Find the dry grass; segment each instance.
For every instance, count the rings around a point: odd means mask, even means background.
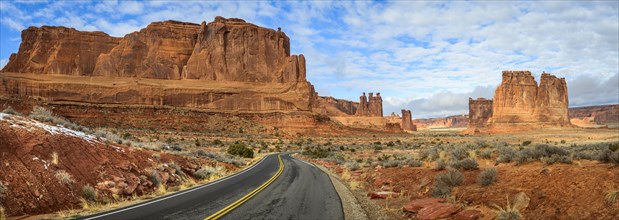
[[[51,155],[51,163],[55,165],[58,165],[59,161],[58,154],[57,152],[53,152]]]
[[[56,170],[55,176],[59,181],[60,183],[65,184],[71,184],[75,182],[70,174],[64,170],[58,170],[57,172]]]
[[[5,213],[4,213],[5,211],[3,207],[1,205],[0,207],[0,220],[6,220]]]
[[[606,195],[606,202],[610,205],[614,204],[619,196],[619,190],[609,190]]]

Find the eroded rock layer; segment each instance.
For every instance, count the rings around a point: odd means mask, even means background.
[[[492,101],[484,98],[480,98],[476,99],[469,98],[469,104],[468,127],[471,128],[481,128],[485,127],[492,116],[492,110],[493,106]]]
[[[403,130],[412,131],[416,131],[417,129],[412,120],[411,111],[409,110],[402,109],[402,124],[401,122],[402,128]]]
[[[122,38],[115,38],[101,32],[85,32],[63,27],[31,27],[23,31],[19,52],[11,58],[0,76],[0,96],[24,99],[34,98],[51,102],[63,102],[99,104],[172,106],[236,112],[301,111],[311,111],[317,104],[317,95],[312,85],[306,80],[305,59],[303,55],[290,55],[290,40],[283,32],[257,26],[240,19],[216,17],[212,23],[195,24],[175,21],[154,22],[140,31],[131,33]],[[81,75],[79,77],[65,75]]]

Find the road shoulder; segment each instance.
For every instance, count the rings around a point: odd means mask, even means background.
[[[355,197],[348,187],[336,176],[323,166],[317,164],[313,164],[320,169],[328,175],[341,200],[344,213],[344,219],[364,220],[368,220],[369,218],[367,214]]]

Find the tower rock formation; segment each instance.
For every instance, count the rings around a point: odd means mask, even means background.
[[[305,59],[303,55],[290,55],[290,40],[280,29],[276,30],[260,27],[240,19],[216,17],[214,22],[198,24],[174,21],[154,22],[139,31],[128,34],[122,38],[115,38],[101,32],[86,32],[64,27],[31,27],[23,31],[19,52],[12,56],[0,75],[0,95],[21,98],[33,97],[48,102],[129,105],[151,105],[196,108],[230,112],[309,111],[318,105],[318,97],[313,87],[306,79]],[[57,76],[57,74],[78,75],[83,77]],[[44,77],[40,74],[53,74]]]
[[[403,130],[412,131],[416,131],[417,129],[412,120],[411,111],[409,110],[402,109],[402,124],[401,122],[402,128]]]
[[[360,99],[359,106],[355,114],[357,116],[379,117],[383,117],[382,98],[378,92],[374,97],[373,93],[369,93],[369,97],[366,97],[365,93],[365,91],[361,97],[360,95]]]
[[[492,101],[483,99],[475,100],[469,99],[469,129],[475,129],[482,128],[487,126],[489,131],[495,131],[500,132],[516,130],[525,130],[539,127],[558,126],[567,126],[571,125],[568,117],[568,94],[566,82],[564,78],[559,78],[547,73],[542,73],[539,86],[529,71],[502,71],[502,81],[495,91],[494,98]],[[488,105],[492,103],[492,111],[488,113]],[[484,120],[488,118],[487,123]]]

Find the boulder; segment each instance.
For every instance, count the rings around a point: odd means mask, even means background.
[[[421,220],[431,220],[449,217],[450,216],[458,211],[459,209],[456,205],[449,203],[438,203],[422,208],[417,214],[417,218]]]
[[[416,213],[420,210],[426,207],[446,202],[446,200],[441,198],[424,198],[422,199],[417,199],[412,201],[408,203],[403,206],[403,211],[408,212]]]
[[[453,216],[454,220],[476,220],[482,217],[482,215],[481,211],[477,210],[464,210],[459,212]]]

